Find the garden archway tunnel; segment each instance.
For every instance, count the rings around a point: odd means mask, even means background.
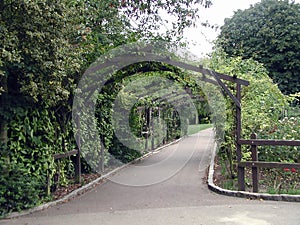
[[[115,72],[127,66],[138,63],[145,62],[158,62],[196,73],[201,74],[199,78],[202,82],[210,83],[219,86],[224,94],[230,97],[230,99],[234,102],[236,110],[236,122],[235,126],[236,130],[236,137],[237,149],[236,151],[238,163],[242,158],[241,146],[239,142],[241,138],[241,92],[242,86],[250,85],[248,81],[216,72],[202,67],[193,65],[182,60],[180,56],[173,52],[165,49],[162,52],[162,46],[160,45],[142,45],[124,46],[111,52],[111,53],[102,57],[90,66],[86,71],[80,81],[74,98],[73,109],[73,121],[75,137],[79,148],[78,155],[86,150],[84,146],[88,141],[83,139],[87,137],[95,143],[97,136],[97,130],[96,125],[90,115],[95,115],[95,97],[113,76]],[[226,85],[223,81],[228,81],[234,83],[236,86],[236,94],[232,93],[230,89]],[[84,138],[82,133],[83,127],[89,127],[90,134],[84,134]],[[238,173],[239,179],[244,176],[242,168]],[[97,140],[96,145],[101,145],[104,150],[102,140]],[[103,165],[104,159],[103,149],[100,156],[102,160],[101,164]],[[77,169],[77,174],[80,173],[80,169]]]

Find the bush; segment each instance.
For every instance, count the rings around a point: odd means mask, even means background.
[[[1,216],[12,211],[19,211],[36,205],[43,200],[49,194],[47,188],[47,176],[49,176],[51,181],[54,174],[59,171],[61,178],[65,177],[66,173],[65,165],[69,164],[67,159],[62,162],[60,166],[56,165],[52,156],[55,153],[62,151],[63,135],[68,136],[64,133],[62,134],[53,114],[50,109],[34,108],[29,103],[25,106],[17,105],[13,107],[2,107],[0,111],[0,116],[2,116],[7,120],[8,136],[7,144],[0,145],[0,205],[0,212]],[[65,147],[70,150],[71,147],[70,142],[65,136]],[[60,181],[65,182],[63,179]]]
[[[272,139],[295,140],[300,140],[300,118],[290,117],[291,118],[285,117],[280,120],[274,125],[273,129],[267,132],[260,134],[260,138],[267,139]],[[259,160],[266,161],[284,162],[295,163],[300,163],[300,146],[263,146],[258,149],[260,149]]]
[[[25,165],[13,164],[6,159],[8,158],[2,157],[0,163],[0,217],[2,217],[9,213],[13,211],[19,211],[33,207],[40,203],[41,195],[44,193],[41,181],[27,173],[28,172],[23,169]]]
[[[251,59],[247,59],[245,60],[240,57],[232,58],[228,57],[221,49],[213,53],[210,63],[210,68],[218,72],[238,77],[249,81],[250,85],[242,88],[242,138],[249,139],[251,133],[257,133],[258,138],[272,139],[271,133],[274,127],[278,127],[278,121],[284,117],[285,110],[289,108],[288,98],[282,94],[278,88],[269,77],[267,71],[263,66],[263,65]],[[228,165],[231,165],[231,177],[234,177],[234,170],[233,166],[236,159],[235,147],[235,106],[231,100],[227,97],[227,117],[224,130],[225,136],[223,142],[221,143],[220,156],[224,159],[228,160]],[[250,155],[249,147],[243,145],[243,160],[250,160],[251,153]],[[260,151],[260,158],[266,158],[269,153],[266,151]],[[226,84],[234,94],[236,90],[232,83]],[[276,157],[272,160],[279,161]]]

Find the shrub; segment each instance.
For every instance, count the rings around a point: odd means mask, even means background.
[[[278,126],[279,122],[278,121],[283,118],[285,109],[289,109],[288,98],[282,94],[278,88],[269,77],[267,71],[263,66],[263,65],[251,59],[247,59],[245,60],[240,57],[232,58],[227,56],[223,51],[218,49],[214,54],[213,52],[209,67],[218,72],[238,77],[249,81],[250,85],[242,88],[242,138],[249,139],[252,132],[257,133],[259,138],[264,138],[268,139],[272,138],[271,134],[274,127]],[[227,97],[227,115],[226,124],[224,127],[224,132],[225,134],[223,142],[221,144],[220,155],[230,162],[227,164],[233,166],[236,159],[235,146],[235,106],[231,100]],[[250,160],[250,154],[249,147],[243,146],[243,160]],[[234,94],[236,90],[232,83],[226,84]],[[266,151],[260,151],[260,157],[266,157],[269,153]],[[230,171],[232,172],[231,176],[234,177],[234,168],[232,167]],[[278,157],[273,159],[278,161]]]
[[[32,176],[24,169],[24,165],[20,164],[15,164],[11,162],[8,162],[7,158],[3,157],[0,160],[0,217],[3,217],[4,215],[13,211],[19,211],[30,208],[37,205],[40,201],[40,197],[44,194],[42,181],[36,177]]]

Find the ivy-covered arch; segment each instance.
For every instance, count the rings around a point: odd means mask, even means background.
[[[75,94],[73,106],[73,117],[74,131],[79,149],[88,162],[94,157],[100,157],[103,166],[104,158],[104,151],[103,140],[98,140],[97,125],[94,117],[96,109],[97,96],[104,86],[108,83],[114,81],[114,74],[123,68],[137,63],[148,62],[157,62],[163,65],[170,65],[188,71],[190,75],[196,79],[198,83],[208,83],[213,85],[224,94],[229,96],[235,104],[236,108],[236,132],[237,144],[241,136],[241,91],[242,85],[249,85],[248,81],[209,70],[200,66],[196,66],[192,63],[185,59],[184,55],[189,55],[189,52],[175,50],[170,46],[165,43],[159,43],[143,44],[142,43],[124,46],[115,49],[99,59],[89,67],[81,79]],[[236,84],[236,94],[233,94],[226,85],[224,81],[232,82]],[[100,151],[96,154],[88,154],[87,149],[98,148],[102,146]],[[170,93],[164,96],[169,101],[179,96]],[[241,149],[239,145],[237,147],[237,156],[239,162],[241,159]],[[211,90],[204,90],[205,94],[214,98],[214,93],[207,93]],[[188,96],[188,93],[181,94]],[[179,111],[183,111],[182,107]]]

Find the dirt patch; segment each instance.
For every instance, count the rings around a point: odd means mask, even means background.
[[[70,193],[75,190],[83,186],[84,185],[89,183],[95,180],[100,177],[101,177],[101,174],[95,173],[91,174],[82,174],[81,180],[82,179],[81,183],[76,183],[74,178],[69,180],[69,184],[66,186],[59,186],[52,194],[53,197],[52,200],[57,200],[62,198]]]

